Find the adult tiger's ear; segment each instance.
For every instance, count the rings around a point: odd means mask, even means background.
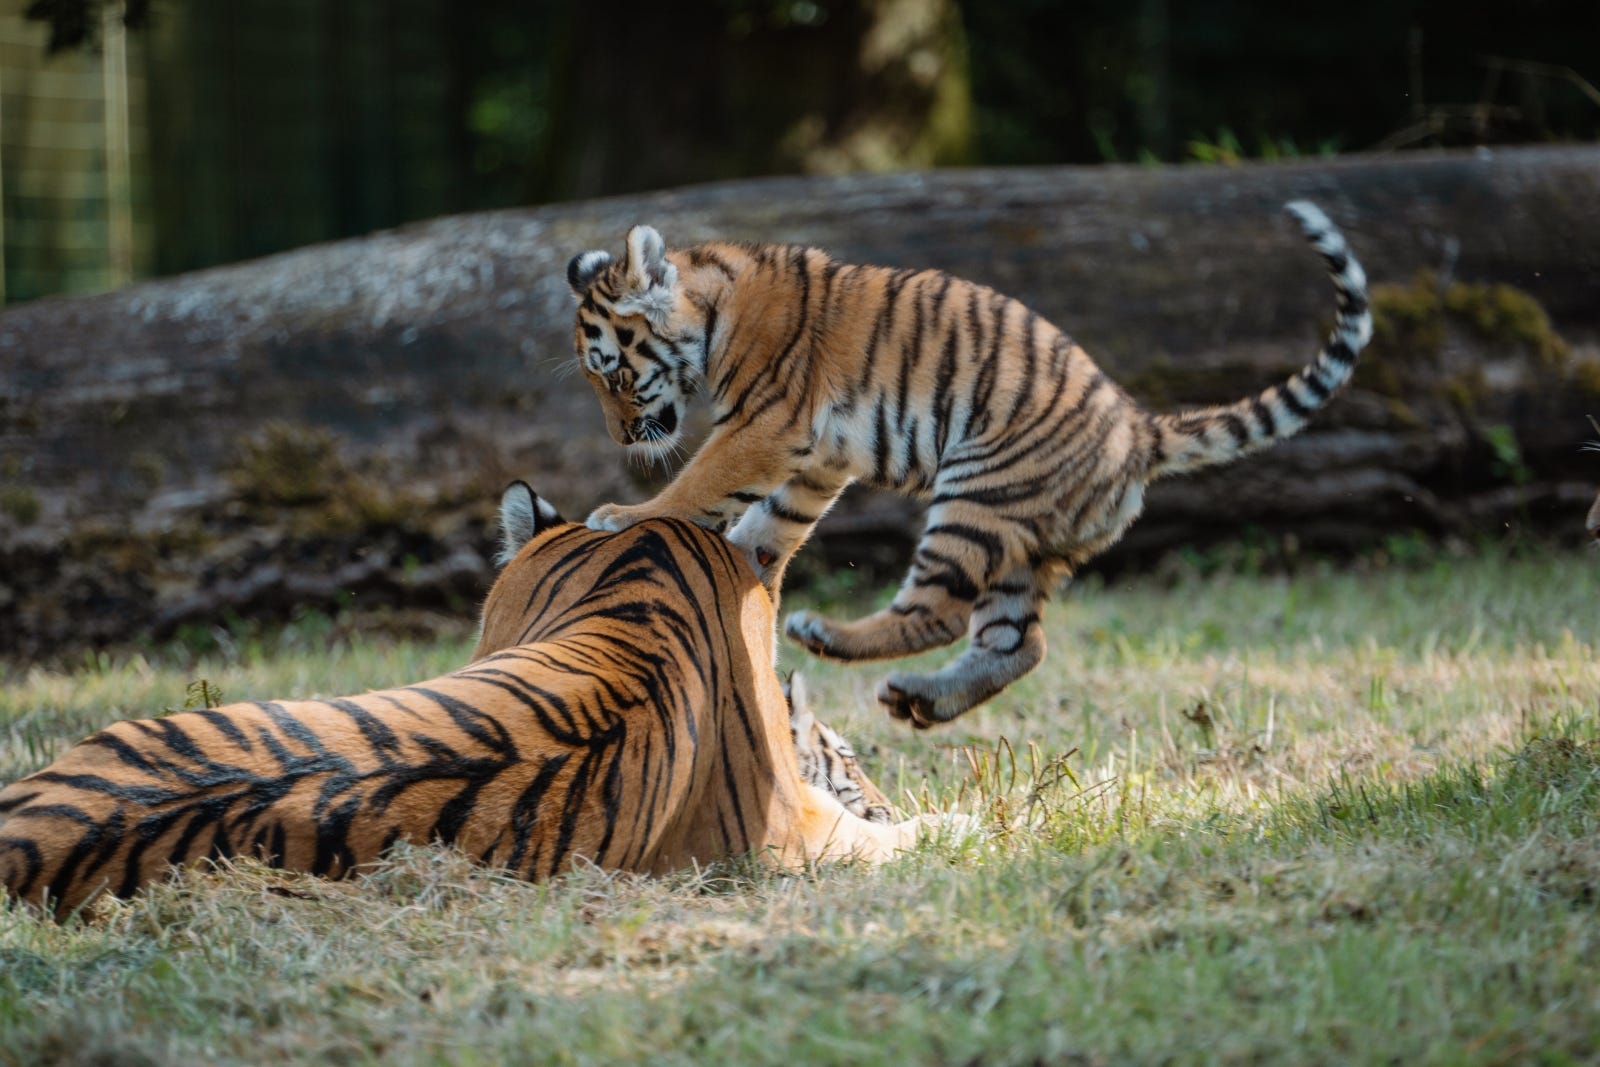
[[[659,232],[647,225],[636,225],[628,231],[624,276],[625,292],[615,305],[617,312],[624,314],[642,314],[662,326],[670,316],[675,299],[678,276],[677,268],[666,256],[666,246]]]
[[[781,679],[781,688],[789,709],[791,729],[797,736],[797,740],[809,731],[814,720],[804,676],[797,671],[788,674]]]
[[[502,567],[517,555],[522,547],[540,533],[565,521],[552,505],[540,498],[525,481],[518,480],[512,482],[503,492],[500,505],[501,547],[494,560],[496,568]]]
[[[578,254],[569,262],[567,270],[567,279],[575,297],[581,300],[585,296],[599,274],[612,263],[612,255],[602,250],[590,250]]]

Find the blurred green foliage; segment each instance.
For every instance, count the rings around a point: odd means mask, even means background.
[[[771,173],[919,167],[955,163],[1233,162],[1366,150],[1600,138],[1596,0],[1368,0],[1324,6],[1229,0],[718,0],[668,5],[616,0],[601,7],[549,0],[36,0],[27,12],[51,25],[50,48],[97,47],[94,29],[107,2],[152,42],[147,66],[160,270],[181,270],[436,215]]]
[[[1600,100],[1592,87],[1600,78],[1600,8],[1590,0],[1531,0],[1527,2],[1364,0],[1338,5],[1287,5],[1259,0],[1082,0],[1068,5],[1049,0],[964,1],[961,8],[971,49],[979,159],[993,164],[1198,159],[1225,163],[1230,157],[1308,155],[1372,148],[1581,139],[1600,137]]]
[[[1531,0],[1525,3],[1364,2],[1302,9],[1258,0],[1210,0],[1180,5],[1164,0],[1004,0],[960,0],[961,33],[967,54],[975,125],[970,157],[976,163],[1209,162],[1322,156],[1394,142],[1395,147],[1590,139],[1600,136],[1600,105],[1584,85],[1600,78],[1593,49],[1600,13],[1592,0]],[[659,96],[683,91],[675,82],[715,79],[715,69],[682,63],[669,34],[659,37],[660,48],[608,54],[564,52],[584,18],[564,2],[478,4],[485,62],[475,76],[471,120],[479,175],[503,197],[518,186],[543,187],[556,198],[635,189],[624,166],[592,188],[554,187],[544,173],[563,164],[543,150],[563,118],[550,114],[563,94],[551,90],[564,62],[608,77],[627,71]],[[764,36],[792,49],[859,16],[860,0],[716,0],[703,8],[694,30],[734,48],[760,48]],[[733,168],[718,145],[706,145],[699,178],[735,177],[766,169],[748,159]],[[781,95],[807,72],[777,63],[765,72]],[[618,116],[586,110],[583,93],[565,98],[580,122],[613,122]],[[608,27],[631,17],[627,3],[609,8]]]

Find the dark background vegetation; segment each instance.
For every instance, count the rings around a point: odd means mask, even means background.
[[[443,214],[632,192],[713,179],[928,165],[1216,161],[1461,145],[1590,140],[1600,136],[1599,5],[1592,0],[1362,0],[1346,4],[1296,5],[1264,0],[700,0],[590,4],[542,0],[137,0],[124,8],[133,31],[146,39],[157,270],[178,272]],[[101,0],[31,0],[29,14],[50,24],[53,50],[96,48]],[[877,32],[888,55],[864,56],[864,44]]]

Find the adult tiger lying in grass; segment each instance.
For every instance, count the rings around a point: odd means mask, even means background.
[[[771,666],[773,605],[747,564],[722,538],[681,520],[660,520],[609,535],[566,521],[521,482],[502,498],[503,570],[488,595],[472,664],[452,674],[406,687],[329,700],[245,703],[115,724],[76,745],[48,767],[0,791],[0,885],[32,904],[65,916],[103,890],[126,896],[171,868],[210,857],[251,856],[283,868],[337,877],[379,858],[395,841],[452,843],[482,862],[533,880],[558,873],[582,858],[611,869],[652,873],[757,850],[782,865],[849,856],[881,861],[915,841],[924,820],[885,825],[860,819],[841,806],[825,776],[802,781],[779,679]],[[877,790],[858,783],[851,799],[863,813]],[[797,714],[796,727],[811,737],[811,716]],[[837,765],[821,741],[820,766]]]
[[[775,598],[787,560],[846,485],[857,479],[929,500],[928,520],[910,571],[889,607],[855,623],[836,623],[804,611],[788,616],[786,633],[817,655],[843,660],[899,657],[971,637],[961,656],[933,674],[891,673],[877,694],[893,715],[923,727],[955,717],[1034,668],[1046,652],[1039,616],[1049,587],[1117,540],[1142,509],[1145,486],[1156,478],[1227,462],[1298,430],[1348,380],[1371,331],[1364,272],[1322,211],[1300,201],[1287,208],[1325,260],[1338,298],[1333,331],[1314,361],[1293,376],[1237,403],[1178,414],[1149,413],[1100,371],[1081,347],[1014,299],[944,273],[841,264],[814,248],[713,243],[669,252],[654,228],[635,226],[619,263],[603,251],[582,252],[569,263],[568,279],[579,300],[574,337],[579,361],[599,397],[609,431],[618,442],[661,454],[676,445],[687,399],[704,387],[714,408],[714,428],[700,451],[657,498],[638,506],[603,505],[588,518],[592,528],[618,530],[649,517],[675,515],[718,528],[744,512],[729,535],[751,558]]]

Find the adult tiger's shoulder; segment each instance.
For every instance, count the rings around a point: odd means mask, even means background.
[[[785,865],[852,856],[881,861],[914,841],[922,821],[882,825],[853,816],[827,788],[801,779],[781,682],[771,666],[772,603],[747,564],[723,539],[687,522],[661,519],[613,535],[568,522],[519,482],[502,497],[503,569],[487,598],[474,662],[452,674],[402,687],[329,700],[251,702],[114,724],[78,744],[51,765],[0,790],[0,885],[25,900],[63,916],[103,891],[125,896],[172,868],[210,857],[250,856],[284,868],[337,877],[377,859],[396,841],[452,843],[483,863],[535,880],[563,871],[580,858],[616,870],[655,872],[755,851]]]

